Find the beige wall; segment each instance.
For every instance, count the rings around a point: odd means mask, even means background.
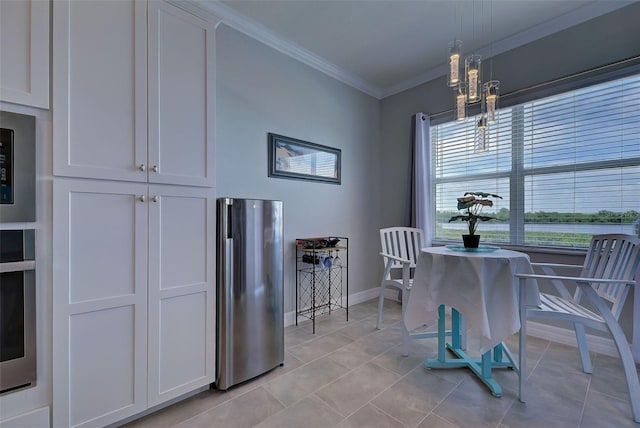
[[[376,167],[379,163],[380,102],[222,24],[217,30],[217,57],[216,172],[218,197],[276,199],[284,201],[285,228],[285,313],[295,309],[295,264],[293,241],[297,238],[332,235],[349,237],[350,253],[350,295],[378,286],[379,242],[379,172]],[[342,184],[338,185],[267,177],[267,136],[269,132],[342,149]]]

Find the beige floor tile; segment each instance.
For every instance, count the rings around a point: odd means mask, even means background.
[[[293,356],[304,362],[309,362],[326,355],[336,350],[341,347],[353,342],[354,340],[340,333],[332,332],[288,349]]]
[[[628,398],[624,400],[620,400],[614,397],[590,390],[588,394],[580,426],[582,428],[616,427],[617,428],[637,428],[639,425],[633,421],[632,410]]]
[[[326,428],[333,427],[343,419],[343,417],[331,409],[319,399],[314,397],[307,397],[293,405],[274,415],[261,422],[257,427],[262,428],[292,428],[296,427],[307,428]]]
[[[415,427],[455,388],[456,384],[432,374],[422,368],[418,367],[410,372],[396,383],[372,400],[373,404],[388,414],[399,420],[409,427]]]
[[[417,428],[458,428],[458,426],[432,413],[431,412],[420,424]]]
[[[205,412],[235,397],[230,393],[213,389],[209,389],[170,406],[124,425],[127,428],[166,428],[175,426],[197,415]]]
[[[592,359],[593,369],[593,373],[591,377],[590,389],[613,396],[623,400],[628,400],[628,389],[623,367],[619,357],[615,357],[600,355],[594,355]],[[580,364],[579,359],[572,364],[577,364],[580,368]],[[636,372],[640,374],[640,370],[636,364]]]
[[[342,421],[337,427],[340,428],[404,428],[404,426],[401,422],[396,420],[371,404],[367,404],[348,418]]]
[[[366,363],[319,390],[315,393],[332,408],[344,416],[348,416],[364,405],[380,393],[395,383],[401,377],[396,374],[372,363]]]
[[[407,357],[402,355],[402,346],[399,345],[378,356],[371,361],[386,369],[394,372],[400,375],[405,375],[412,370],[418,367],[422,367],[423,365],[424,357],[415,355],[410,353]]]
[[[266,384],[265,388],[283,404],[289,406],[297,402],[326,385],[344,375],[350,370],[327,357],[324,357],[302,366]]]
[[[262,387],[258,387],[246,393],[220,405],[204,413],[202,413],[176,426],[180,428],[249,428],[256,425],[270,416],[280,411],[285,408],[277,399],[270,394]]]
[[[486,427],[496,427],[512,404],[513,400],[505,397],[499,398],[493,396],[486,387],[486,386],[474,377],[468,377],[456,387],[454,391],[446,397],[444,401],[437,406],[433,411],[433,413],[461,427],[483,428]]]
[[[358,339],[364,336],[376,332],[376,315],[371,315],[363,319],[356,321],[350,321],[348,325],[337,331],[343,334],[354,339]]]
[[[285,329],[285,365],[224,392],[208,390],[127,424],[126,428],[189,428],[280,427],[284,428],[347,427],[473,428],[602,427],[639,427],[633,422],[624,373],[619,358],[592,354],[594,373],[589,375],[582,372],[576,348],[529,336],[527,343],[527,403],[517,401],[518,375],[512,370],[494,369],[493,376],[503,389],[502,398],[493,397],[485,386],[467,369],[423,369],[423,360],[437,356],[437,339],[411,340],[409,357],[402,357],[401,308],[399,302],[386,299],[382,330],[376,330],[377,299],[350,307],[350,322],[345,321],[344,312],[318,317],[317,334],[311,334],[309,321]],[[505,342],[517,359],[518,336],[514,335]]]

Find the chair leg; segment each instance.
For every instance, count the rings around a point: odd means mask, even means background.
[[[635,364],[631,350],[623,331],[617,321],[613,316],[608,307],[599,297],[594,289],[588,284],[577,283],[583,292],[595,307],[603,318],[613,338],[622,361],[629,393],[633,417],[634,422],[640,423],[640,384]]]
[[[382,317],[383,311],[384,299],[385,285],[383,284],[382,283],[379,298],[378,310],[378,314],[376,326],[376,329],[380,330],[381,328]]]
[[[635,364],[631,351],[623,331],[617,323],[610,325],[608,322],[607,324],[612,335],[622,361],[629,393],[634,421],[640,424],[640,384],[639,382]]]
[[[574,323],[574,327],[581,361],[584,373],[588,373],[589,374],[593,373],[593,369],[589,353],[584,327],[581,323]]]
[[[405,314],[407,303],[408,296],[409,292],[405,290],[402,294],[402,298],[401,302],[402,306],[401,308],[402,314],[401,324],[402,334],[402,356],[409,356],[409,346],[410,336],[405,324]]]
[[[527,316],[526,312],[526,308],[524,304],[524,295],[525,279],[520,277],[519,282],[519,312],[520,320],[519,343],[518,368],[519,386],[518,398],[520,402],[525,402],[525,390],[526,370],[526,320]]]

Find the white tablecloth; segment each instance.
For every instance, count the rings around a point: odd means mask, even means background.
[[[469,349],[484,353],[519,330],[518,291],[514,273],[533,273],[528,255],[519,252],[501,249],[494,252],[461,252],[442,247],[423,248],[417,262],[412,289],[406,306],[404,319],[406,327],[410,331],[420,326],[436,322],[438,317],[437,310],[440,303],[455,308],[466,318],[470,327],[467,337],[477,339],[468,342]],[[539,305],[539,296],[536,286],[528,285],[524,303],[531,305]]]

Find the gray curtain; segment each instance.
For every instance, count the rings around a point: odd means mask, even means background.
[[[430,166],[431,162],[430,137],[430,124],[429,117],[422,113],[417,113],[412,119],[412,141],[410,155],[410,177],[409,181],[410,185],[409,198],[407,210],[406,223],[411,226],[421,228],[425,234],[426,246],[431,246],[433,234],[432,226],[433,208],[432,186],[431,181]]]

